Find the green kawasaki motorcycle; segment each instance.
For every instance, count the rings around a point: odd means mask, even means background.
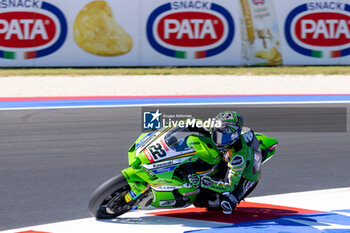
[[[123,214],[137,207],[141,209],[150,205],[157,208],[171,208],[184,207],[193,204],[199,196],[202,188],[194,187],[187,183],[187,175],[195,172],[201,176],[213,176],[220,171],[219,167],[222,157],[210,137],[209,133],[201,128],[187,127],[172,127],[165,127],[151,133],[143,133],[130,148],[128,152],[129,160],[129,167],[123,170],[121,174],[112,178],[104,183],[93,193],[88,207],[90,214],[98,219],[111,219]],[[266,136],[260,133],[254,133],[260,142],[260,146],[262,150],[262,163],[264,163],[274,155],[277,144],[277,140]]]

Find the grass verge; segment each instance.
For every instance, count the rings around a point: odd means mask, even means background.
[[[288,66],[286,67],[175,67],[139,68],[135,67],[131,68],[4,68],[0,69],[0,77],[19,76],[94,76],[99,75],[106,76],[129,75],[259,75],[263,76],[270,75],[315,75],[319,74],[326,75],[350,75],[350,66]]]

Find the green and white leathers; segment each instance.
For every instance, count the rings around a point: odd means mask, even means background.
[[[234,144],[234,146],[229,149],[223,154],[223,158],[227,164],[228,170],[224,179],[212,179],[211,185],[206,187],[209,189],[219,193],[228,192],[232,192],[236,187],[240,181],[243,176],[247,181],[254,182],[258,181],[260,176],[260,166],[262,162],[262,157],[260,149],[257,147],[255,151],[251,145],[256,143],[257,139],[251,130],[247,128],[243,128],[244,133],[240,135],[238,140]]]
[[[257,182],[260,176],[260,167],[262,160],[261,148],[259,147],[259,143],[252,130],[243,126],[243,118],[240,113],[233,111],[226,111],[217,115],[216,119],[222,122],[221,127],[211,129],[212,139],[218,148],[222,149],[223,158],[227,164],[227,169],[226,176],[222,179],[213,179],[206,188],[219,193],[228,192],[232,192],[237,186],[241,180],[242,175],[246,181]]]
[[[100,186],[92,195],[89,205],[89,210],[91,215],[97,218],[113,218],[122,214],[132,209],[136,206],[140,208],[150,205],[159,208],[172,208],[188,206],[194,203],[201,195],[197,195],[204,189],[200,186],[189,185],[187,178],[189,174],[197,173],[200,177],[209,176],[207,177],[215,176],[218,172],[219,165],[222,160],[222,156],[210,137],[210,133],[202,128],[190,126],[184,127],[178,127],[173,126],[162,128],[151,133],[143,133],[130,148],[128,152],[129,158],[129,167],[123,170],[121,174],[112,178]],[[266,155],[262,158],[263,163],[273,156],[277,140],[268,137],[261,134],[256,134],[258,139],[262,141],[261,148],[266,150]],[[251,152],[247,145],[243,144],[243,151]],[[242,175],[250,176],[242,169]],[[216,187],[219,192],[221,191],[219,184]]]

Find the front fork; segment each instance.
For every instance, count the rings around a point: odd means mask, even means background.
[[[150,187],[148,184],[147,187],[142,191],[138,194],[137,194],[132,190],[131,190],[126,194],[124,198],[125,198],[126,203],[130,203],[129,202],[137,200],[145,196],[145,194],[149,192],[150,188]]]
[[[144,181],[145,180],[141,178],[149,179],[149,177],[147,173],[140,169],[134,169],[130,167],[123,170],[122,173],[125,177],[131,189],[124,197],[127,204],[128,203],[134,202],[138,207],[138,208],[142,208],[148,205],[152,200],[153,196],[152,197],[152,193],[150,190],[150,185]]]

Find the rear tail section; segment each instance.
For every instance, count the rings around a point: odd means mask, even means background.
[[[257,138],[259,142],[261,148],[262,154],[262,164],[263,164],[272,157],[275,153],[276,148],[278,144],[278,142],[275,138],[269,137],[266,136],[266,135],[259,133],[255,133],[255,135]]]

